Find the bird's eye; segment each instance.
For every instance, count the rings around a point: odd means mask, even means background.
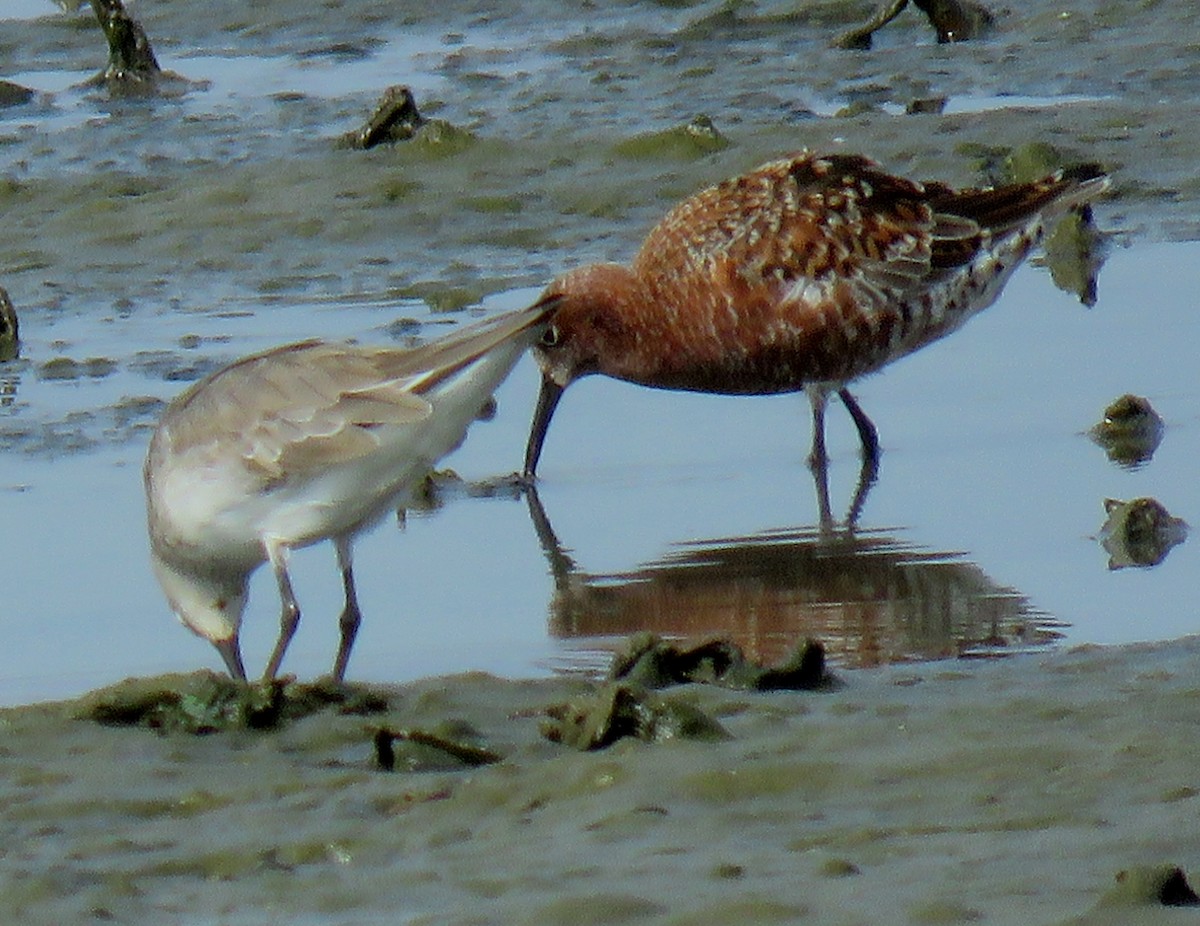
[[[540,346],[550,348],[554,347],[558,344],[560,339],[558,330],[556,326],[552,325],[547,327],[540,340]]]

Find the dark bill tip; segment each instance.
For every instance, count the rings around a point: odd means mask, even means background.
[[[240,681],[246,681],[246,675],[240,651],[239,637],[235,634],[227,639],[212,641],[223,660],[231,677]]]

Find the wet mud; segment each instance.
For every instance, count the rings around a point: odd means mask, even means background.
[[[1190,641],[1153,647],[1101,648],[988,663],[894,667],[848,673],[839,687],[805,692],[751,692],[691,683],[659,694],[710,720],[708,736],[623,737],[584,752],[544,735],[546,707],[604,696],[601,683],[566,679],[514,682],[474,673],[390,687],[351,686],[349,700],[310,689],[306,709],[267,729],[239,725],[216,733],[120,724],[97,707],[145,701],[146,691],[212,692],[208,674],[147,679],[82,699],[0,712],[0,799],[7,810],[0,902],[20,922],[359,922],[464,923],[711,922],[714,914],[750,922],[871,923],[883,916],[915,923],[1175,923],[1167,904],[1188,903],[1200,845],[1185,820],[1195,811],[1193,739],[1200,647]],[[398,743],[390,772],[379,765],[375,740],[383,730],[428,732]]]

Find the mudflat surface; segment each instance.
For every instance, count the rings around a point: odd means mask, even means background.
[[[585,695],[596,683],[564,680],[506,681],[482,674],[454,675],[376,691],[389,706],[369,716],[319,712],[274,732],[170,733],[104,726],[78,717],[108,694],[0,713],[0,803],[4,808],[0,902],[18,922],[297,923],[607,923],[808,922],[837,924],[979,922],[1009,924],[1194,922],[1194,908],[1169,909],[1116,883],[1117,874],[1163,865],[1198,865],[1194,730],[1200,719],[1200,642],[1189,640],[1159,646],[1098,648],[1000,661],[893,667],[844,673],[832,691],[750,694],[694,684],[658,692],[701,709],[731,734],[721,742],[621,740],[604,751],[578,753],[539,734],[545,707]],[[498,764],[466,769],[426,752],[422,771],[380,771],[371,740],[378,728],[450,730],[504,756]],[[163,678],[163,686],[186,686],[196,679]]]

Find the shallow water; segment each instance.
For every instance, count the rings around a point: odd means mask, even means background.
[[[385,524],[359,542],[356,563],[366,618],[350,673],[388,681],[472,668],[517,675],[594,667],[611,631],[736,631],[751,649],[770,658],[811,633],[848,663],[1020,650],[1049,643],[1163,639],[1195,631],[1196,541],[1183,543],[1158,568],[1110,571],[1097,537],[1107,497],[1155,496],[1175,515],[1200,523],[1193,467],[1198,441],[1197,213],[1195,66],[1175,4],[1134,12],[1125,5],[1081,0],[1054,14],[1010,15],[987,42],[939,49],[914,13],[888,28],[874,53],[833,53],[824,43],[865,7],[828,5],[826,22],[771,3],[732,21],[706,18],[721,6],[631,3],[597,12],[542,5],[445,4],[398,18],[388,3],[305,9],[212,4],[200,19],[168,6],[135,4],[163,65],[194,81],[160,100],[117,100],[72,88],[104,64],[103,41],[89,16],[13,0],[1,4],[0,76],[38,89],[35,102],[0,110],[0,275],[22,314],[23,359],[0,367],[0,543],[7,578],[0,617],[11,644],[0,657],[0,704],[72,694],[123,676],[215,663],[210,647],[175,626],[148,571],[140,483],[141,454],[160,404],[215,365],[272,343],[316,335],[377,340],[435,335],[459,307],[490,312],[525,305],[560,268],[588,259],[624,259],[667,204],[711,181],[803,144],[867,151],[898,171],[968,183],[987,180],[988,149],[1049,140],[1072,156],[1099,158],[1116,176],[1114,196],[1095,210],[1099,227],[1112,233],[1093,308],[1054,287],[1044,267],[1023,266],[997,305],[953,336],[861,384],[856,392],[882,432],[884,463],[859,520],[858,545],[843,537],[835,555],[813,535],[817,505],[803,457],[810,439],[806,403],[795,397],[746,400],[657,393],[598,379],[572,388],[547,439],[540,502],[562,550],[547,558],[524,500],[460,498],[398,530]],[[422,143],[363,153],[332,150],[332,138],[363,120],[386,84],[409,82],[426,112],[475,133],[466,146]],[[497,420],[480,424],[448,465],[473,480],[518,467],[537,377],[527,359],[500,392]],[[330,549],[298,553],[293,573],[306,615],[284,668],[313,676],[331,660],[340,592]],[[1115,466],[1084,434],[1110,400],[1129,390],[1149,397],[1168,422],[1155,459],[1134,471]],[[732,143],[714,154],[617,146],[704,112]],[[857,474],[853,428],[836,406],[830,415],[834,512],[846,511]],[[261,665],[276,629],[275,593],[266,574],[255,577],[245,642],[249,662]],[[898,116],[911,98],[949,95],[945,116]],[[843,103],[868,101],[880,108],[850,119],[834,116]]]

